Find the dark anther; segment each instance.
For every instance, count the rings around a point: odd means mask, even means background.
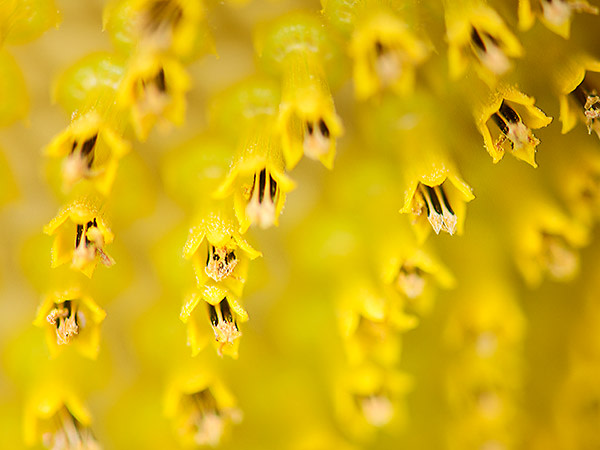
[[[227,253],[225,259],[226,264],[227,264],[232,261],[236,259],[236,256],[234,251],[230,251],[232,252]]]
[[[265,189],[266,181],[266,169],[262,169],[260,173],[259,180],[259,203],[262,203],[264,198]]]
[[[270,174],[270,196],[272,201],[276,200],[275,199],[275,196],[277,192],[277,184],[276,182]]]
[[[329,138],[330,134],[329,130],[324,121],[322,120],[324,119],[320,119],[319,122],[319,126],[321,134],[326,138]]]
[[[215,248],[216,247],[212,246],[212,258],[214,261],[218,261],[220,258],[218,254],[216,253]]]
[[[163,68],[161,68],[155,78],[155,83],[160,92],[166,92],[166,87],[165,74]]]
[[[219,321],[218,318],[216,310],[214,306],[210,304],[208,304],[208,306],[210,317],[211,324],[216,327],[217,326]]]
[[[94,227],[96,226],[95,219],[92,223],[92,221],[90,221],[87,223],[85,228],[86,232],[90,227]],[[86,233],[85,237],[85,241],[86,247],[89,243],[90,245],[90,242]]]
[[[437,214],[442,215],[443,213],[439,200],[435,191],[432,187],[426,186],[425,187],[428,193],[434,209]]]
[[[92,137],[84,142],[82,146],[81,153],[82,157],[87,158],[87,163],[89,169],[94,161],[94,154],[93,150],[96,144],[97,139],[98,135],[97,134]]]
[[[225,298],[220,302],[220,306],[222,315],[224,321],[229,323],[233,322],[233,317],[230,308],[229,304],[226,298]]]
[[[78,142],[77,141],[73,141],[71,152],[72,154],[76,148],[78,144]]]
[[[516,123],[520,122],[520,119],[517,113],[509,106],[503,101],[499,109],[500,114],[505,118],[511,123]]]
[[[308,132],[311,136],[312,135],[314,131],[314,128],[312,122],[307,122],[307,126]]]
[[[384,52],[384,47],[382,43],[378,40],[375,43],[375,47],[377,55],[377,56],[381,56]]]
[[[443,202],[448,211],[453,215],[454,215],[454,212],[452,208],[451,207],[444,190],[442,186],[440,186],[439,190],[440,190]]]
[[[487,50],[486,49],[485,45],[476,29],[473,26],[471,33],[471,39],[476,46],[480,49],[485,52]]]
[[[77,231],[75,245],[77,247],[79,246],[83,233],[83,225],[79,224],[77,226]]]
[[[504,120],[498,113],[493,113],[492,118],[501,131],[506,135],[508,134],[509,130]]]

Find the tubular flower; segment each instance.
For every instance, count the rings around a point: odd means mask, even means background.
[[[143,141],[147,138],[149,133],[158,119],[165,128],[170,123],[179,126],[183,124],[185,117],[185,93],[190,89],[190,82],[189,77],[179,62],[175,59],[153,54],[144,54],[133,58],[124,77],[116,100],[130,112],[130,122],[138,138]]]
[[[346,430],[354,434],[358,438],[365,438],[374,433],[377,429],[393,425],[402,427],[404,420],[404,397],[412,387],[412,381],[407,375],[397,371],[383,370],[371,365],[366,365],[351,372],[336,388],[336,403],[338,418]]]
[[[246,279],[249,261],[261,256],[261,253],[251,247],[243,238],[237,230],[235,222],[225,214],[218,211],[211,211],[201,220],[199,224],[191,228],[183,252],[184,258],[192,261],[199,289],[210,279],[225,286],[237,296],[241,296]]]
[[[262,228],[267,228],[278,224],[279,217],[285,203],[286,194],[295,187],[295,183],[285,174],[283,157],[278,136],[273,131],[269,125],[249,132],[247,137],[242,142],[241,150],[233,163],[229,173],[215,193],[216,198],[225,198],[233,193],[234,208],[236,217],[240,225],[239,233],[245,233],[251,224]]]
[[[407,177],[404,195],[404,205],[400,212],[411,216],[412,222],[419,242],[423,242],[428,235],[431,227],[438,234],[443,231],[453,235],[462,233],[467,203],[474,199],[470,186],[465,183],[449,162],[431,160],[428,168],[425,162],[418,167],[411,168],[411,176]]]
[[[47,295],[38,309],[36,317],[33,323],[37,326],[46,329],[46,340],[52,357],[56,357],[65,345],[73,345],[77,347],[78,351],[88,358],[95,359],[99,351],[100,333],[100,325],[107,314],[87,295],[82,295],[80,289],[69,289],[62,292],[57,292]]]
[[[54,0],[4,0],[0,9],[0,43],[15,44],[22,44],[34,40],[51,27],[57,26],[60,19],[60,15]]]
[[[180,376],[173,380],[167,390],[165,402],[165,416],[172,420],[173,426],[182,444],[186,447],[208,446],[217,447],[222,441],[224,435],[231,426],[240,422],[243,418],[242,411],[238,409],[236,399],[217,376],[207,373],[206,367],[190,376],[186,375]]]
[[[115,46],[125,54],[131,53],[136,47],[142,54],[158,52],[169,53],[180,60],[189,61],[197,58],[201,54],[213,48],[204,20],[203,1],[167,0],[114,0],[105,8],[103,18],[103,26],[110,34]]]
[[[279,123],[286,166],[289,170],[296,166],[303,154],[312,159],[319,160],[328,168],[332,167],[335,154],[336,139],[341,136],[343,130],[341,121],[336,112],[326,75],[325,66],[334,56],[333,44],[321,23],[314,16],[297,14],[286,17],[273,24],[256,38],[256,47],[258,55],[266,66],[276,66],[273,70],[281,74],[282,81],[281,100],[279,115]]]
[[[67,129],[62,132],[53,139],[46,149],[46,154],[51,157],[62,158],[62,173],[63,189],[68,191],[79,181],[85,179],[90,180],[96,189],[103,195],[108,195],[115,178],[120,159],[130,150],[130,146],[106,120],[102,119],[99,112],[92,110],[80,115],[76,115]]]
[[[391,11],[380,7],[376,9],[366,8],[356,25],[350,43],[349,51],[353,61],[353,67],[354,85],[356,97],[360,100],[368,98],[388,87],[400,94],[412,91],[415,80],[415,68],[425,60],[429,52],[424,43],[418,39],[404,22]]]
[[[594,131],[600,138],[600,122],[596,119],[600,118],[600,98],[599,94],[600,78],[600,61],[583,56],[566,63],[558,77],[558,84],[560,95],[560,119],[562,123],[562,134],[566,133],[573,129],[579,120],[585,123],[590,134]]]
[[[495,163],[499,162],[507,151],[517,158],[537,167],[535,160],[536,147],[540,142],[533,134],[531,130],[541,128],[550,124],[552,118],[545,115],[541,110],[534,106],[535,99],[524,94],[513,87],[500,87],[486,104],[479,109],[476,120],[478,129],[483,136],[486,149]]]
[[[516,58],[522,56],[523,51],[519,42],[495,10],[488,6],[481,0],[461,0],[455,1],[447,0],[445,4],[450,73],[451,78],[458,78],[465,72],[470,60],[474,60],[476,71],[483,80],[490,85],[494,84],[496,78],[506,73],[511,67],[510,58]]]
[[[204,286],[203,294],[195,292],[188,296],[185,300],[181,311],[180,318],[187,326],[187,334],[188,344],[191,348],[193,357],[197,355],[208,343],[207,324],[208,320],[213,330],[219,356],[226,354],[237,360],[239,345],[239,339],[242,334],[237,323],[248,321],[248,314],[233,295],[226,289],[216,284],[209,282]],[[202,302],[207,304],[208,317],[196,307]],[[204,316],[201,320],[199,315]]]
[[[570,36],[571,21],[573,12],[580,13],[598,14],[598,8],[591,5],[585,0],[519,0],[519,25],[522,30],[528,30],[534,24],[536,14],[547,28],[566,39]]]
[[[40,443],[51,449],[77,449],[100,450],[100,446],[93,435],[91,428],[91,417],[88,411],[73,392],[68,392],[59,384],[47,386],[33,395],[26,407],[24,419],[24,432],[26,444],[31,446]]]
[[[400,333],[416,327],[417,319],[413,316],[407,315],[402,309],[402,304],[396,299],[386,297],[368,282],[356,282],[351,289],[344,290],[340,295],[337,311],[338,313],[340,333],[344,341],[348,362],[355,366],[369,359],[388,367],[394,365],[400,356]]]
[[[431,253],[421,248],[404,245],[395,247],[387,243],[381,250],[381,278],[384,284],[390,286],[404,297],[407,309],[421,315],[427,314],[433,306],[435,285],[446,289],[451,288],[455,285],[456,281],[447,268],[433,257]]]
[[[112,266],[116,262],[103,250],[114,240],[114,235],[108,227],[96,206],[85,200],[78,200],[61,209],[56,217],[44,227],[44,233],[55,236],[52,248],[51,259],[51,266],[54,268],[70,261],[72,269],[80,271],[91,278],[98,262],[108,267]]]

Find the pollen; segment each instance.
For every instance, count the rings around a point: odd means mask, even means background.
[[[73,338],[79,334],[78,315],[77,310],[73,308],[72,301],[68,300],[60,304],[49,313],[46,319],[51,325],[55,325],[56,327],[57,345],[65,345],[70,343]]]
[[[271,227],[275,223],[276,215],[276,203],[279,192],[277,183],[264,167],[260,172],[254,174],[253,181],[250,191],[250,199],[246,207],[246,214],[252,223],[264,229]]]
[[[417,200],[417,207],[414,211],[419,216],[422,212],[423,208],[426,210],[427,218],[436,234],[445,231],[451,235],[455,234],[457,227],[457,219],[455,214],[451,207],[442,185],[431,187],[420,183],[418,190],[418,195],[421,201]]]
[[[236,250],[225,247],[216,247],[209,244],[208,247],[208,253],[205,270],[207,275],[215,281],[219,282],[225,279],[231,275],[236,267],[238,262],[235,251]]]

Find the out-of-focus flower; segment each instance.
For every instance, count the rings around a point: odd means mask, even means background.
[[[537,167],[535,160],[536,147],[540,142],[533,134],[532,130],[544,127],[551,123],[552,118],[545,115],[541,110],[534,106],[535,99],[524,94],[513,87],[502,85],[478,111],[476,116],[477,126],[483,136],[486,149],[493,159],[494,164],[499,162],[507,151],[517,158]]]
[[[191,61],[207,51],[214,51],[214,47],[204,19],[205,13],[202,1],[168,0],[114,0],[104,9],[103,22],[104,29],[108,31],[115,47],[125,54],[130,54],[137,50],[144,54],[148,52],[152,53],[156,51],[168,53],[185,62]]]
[[[493,85],[498,77],[506,73],[511,67],[510,58],[517,58],[522,56],[523,50],[518,40],[495,10],[480,0],[447,0],[445,5],[447,36],[449,48],[448,53],[451,78],[458,78],[464,73],[471,60],[475,63],[475,68],[480,77],[488,84]]]
[[[237,296],[241,296],[247,274],[249,261],[261,256],[261,253],[251,247],[243,238],[237,230],[237,226],[233,217],[223,211],[213,210],[202,216],[198,224],[190,228],[188,238],[183,251],[184,258],[192,260],[197,280],[198,287],[202,287],[209,279],[221,283]]]
[[[379,8],[362,7],[349,45],[349,51],[353,61],[353,72],[355,93],[358,99],[366,99],[388,87],[400,94],[411,91],[415,81],[415,68],[425,60],[428,54],[428,48],[394,12],[380,5]]]
[[[600,62],[587,56],[578,56],[563,65],[557,77],[557,83],[560,95],[560,119],[562,123],[562,133],[566,133],[573,129],[578,121],[583,121],[586,125],[589,133],[595,132],[600,138],[600,122],[597,120],[600,116]]]
[[[91,278],[98,262],[108,267],[112,266],[116,262],[105,252],[105,247],[113,241],[114,236],[96,205],[87,199],[82,199],[74,202],[62,208],[54,219],[44,227],[44,234],[55,235],[51,255],[51,264],[53,268],[71,261],[71,268],[80,271]]]
[[[39,307],[33,324],[46,330],[46,339],[51,356],[56,357],[65,345],[74,345],[80,353],[89,358],[95,359],[99,350],[100,338],[100,325],[107,314],[87,295],[83,294],[79,288],[72,288],[61,292],[57,292],[47,295]]]
[[[178,126],[183,124],[185,117],[185,93],[190,89],[190,82],[189,77],[181,65],[176,59],[154,53],[138,55],[131,60],[120,86],[117,98],[123,108],[129,110],[131,124],[138,138],[144,142],[157,120],[163,127],[167,127],[169,123]]]
[[[3,100],[0,103],[0,126],[7,126],[18,120],[24,119],[29,110],[29,99],[23,75],[15,59],[5,50],[0,48],[0,94]]]
[[[212,282],[208,282],[203,286],[203,293],[195,292],[187,296],[181,311],[180,318],[187,326],[188,344],[191,348],[193,356],[197,355],[206,345],[209,337],[208,328],[208,322],[212,326],[215,341],[217,345],[217,351],[219,355],[228,355],[235,359],[238,357],[239,339],[242,335],[237,322],[244,322],[248,320],[248,314],[243,308],[234,295],[222,286]],[[198,307],[199,303],[206,304],[208,315],[204,312],[202,307]]]
[[[45,31],[53,26],[57,26],[60,19],[60,15],[54,0],[4,0],[0,9],[0,44],[22,44],[33,40],[40,36]]]
[[[278,225],[279,218],[285,203],[286,194],[296,186],[284,170],[284,164],[279,137],[275,132],[272,124],[268,123],[248,132],[246,138],[242,140],[239,151],[226,178],[215,192],[216,198],[224,198],[233,195],[235,213],[240,226],[240,232],[244,233],[251,225],[267,228],[273,225]]]
[[[185,447],[192,447],[205,446],[216,447],[221,444],[224,435],[231,426],[240,422],[243,416],[234,396],[220,379],[210,368],[205,366],[202,370],[197,370],[192,374],[186,374],[175,377],[168,387],[165,399],[165,415],[171,419],[176,433]]]
[[[519,0],[519,25],[522,30],[527,30],[532,27],[538,15],[543,24],[552,31],[566,39],[568,39],[570,35],[572,16],[573,12],[580,13],[598,14],[598,8],[589,4],[587,0]]]
[[[312,15],[299,13],[285,16],[270,24],[258,33],[254,43],[262,63],[270,70],[281,75],[282,93],[279,117],[279,123],[286,166],[289,170],[298,163],[303,154],[312,159],[320,160],[326,167],[331,168],[334,160],[336,140],[343,132],[341,121],[336,113],[325,70],[327,64],[338,57],[339,50],[319,20]]]
[[[24,432],[25,442],[31,446],[41,442],[46,448],[57,449],[80,449],[97,450],[101,448],[94,436],[91,429],[91,417],[89,412],[74,392],[65,387],[63,383],[54,382],[54,384],[48,383],[39,387],[30,399],[26,407],[24,419]]]

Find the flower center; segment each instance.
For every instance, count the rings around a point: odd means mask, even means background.
[[[306,121],[305,128],[303,146],[305,155],[312,159],[316,159],[328,153],[330,146],[330,132],[324,120],[322,118],[317,121]]]
[[[375,49],[376,57],[374,66],[375,72],[384,86],[387,86],[399,79],[402,73],[403,63],[403,56],[401,52],[396,49],[386,46],[378,40],[375,43]]]
[[[512,149],[519,150],[528,146],[537,146],[540,142],[533,134],[529,128],[524,124],[516,111],[503,101],[498,111],[492,115],[492,118],[502,133],[494,144],[497,150],[502,150],[502,146],[508,138]]]
[[[43,443],[45,447],[53,449],[75,449],[100,450],[100,447],[89,428],[84,426],[68,411],[66,407],[62,407],[51,419],[52,431],[45,433],[42,437]]]
[[[384,395],[379,394],[375,395],[365,396],[358,399],[364,416],[367,422],[374,427],[380,427],[384,426],[390,422],[394,414],[394,408],[389,398]]]
[[[156,0],[145,10],[142,16],[141,27],[142,34],[153,44],[160,48],[168,48],[171,44],[173,32],[183,17],[183,11],[176,1],[170,0]]]
[[[88,178],[93,176],[92,167],[95,157],[95,148],[98,136],[97,132],[82,143],[74,139],[70,153],[63,162],[62,169],[63,179],[66,186],[70,187],[83,178]]]
[[[593,130],[600,136],[600,127],[596,119],[600,116],[600,98],[595,88],[589,86],[585,79],[584,79],[572,93],[583,110],[589,135]]]
[[[56,325],[57,345],[65,345],[70,343],[73,338],[79,334],[79,322],[78,317],[80,313],[73,307],[71,299],[58,304],[51,310],[45,319],[52,325]]]
[[[224,346],[228,344],[231,344],[242,335],[234,318],[229,305],[227,298],[225,298],[216,306],[209,304],[209,311],[211,323],[215,336],[215,340],[220,343],[219,354],[221,354]]]
[[[100,261],[108,267],[113,266],[114,260],[108,254],[103,251],[104,243],[104,237],[98,228],[96,218],[92,221],[88,221],[86,225],[80,224],[77,225],[77,232],[75,242],[75,249],[73,253],[72,263],[73,267],[81,270],[95,260],[96,255],[100,256]]]
[[[420,216],[424,207],[426,211],[428,220],[437,235],[442,230],[448,232],[451,236],[456,232],[457,224],[457,218],[449,202],[443,187],[440,185],[432,187],[419,183],[413,206],[413,214]]]
[[[555,234],[543,233],[543,242],[542,259],[547,269],[553,277],[559,280],[571,277],[577,271],[579,264],[578,256],[574,248],[568,243],[564,237]]]
[[[161,115],[168,103],[169,99],[165,77],[164,69],[161,67],[156,74],[148,79],[139,79],[140,84],[138,94],[137,104],[140,110],[143,115],[152,114]]]
[[[235,251],[226,247],[216,247],[209,244],[208,247],[208,253],[205,271],[207,275],[215,281],[219,282],[231,275],[237,265],[238,261],[236,257]]]
[[[481,33],[474,27],[472,27],[471,36],[471,42],[474,53],[484,67],[485,67],[496,75],[503,75],[510,67],[510,62],[508,58],[502,50],[498,41],[488,33],[485,32]]]
[[[254,174],[253,182],[250,194],[250,200],[246,207],[246,214],[249,218],[252,224],[256,224],[263,229],[272,226],[275,220],[276,209],[275,204],[279,193],[277,183],[264,167],[258,174],[258,184],[257,181],[257,173]]]
[[[426,281],[424,277],[425,273],[420,268],[409,265],[403,264],[399,272],[396,282],[397,288],[409,298],[412,299],[419,297],[423,292],[425,287]]]

